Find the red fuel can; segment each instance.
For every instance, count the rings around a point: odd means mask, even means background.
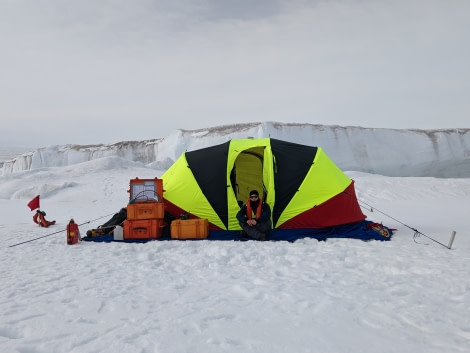
[[[66,232],[67,244],[70,245],[76,244],[79,242],[80,236],[78,225],[74,222],[74,219],[72,218],[69,223],[66,227]]]

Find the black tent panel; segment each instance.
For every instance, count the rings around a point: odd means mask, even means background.
[[[186,152],[186,159],[191,170],[201,190],[206,197],[208,201],[223,222],[226,227],[228,225],[227,192],[227,183],[226,176],[228,152],[230,141],[222,144],[197,150],[196,151]]]
[[[275,204],[273,210],[273,224],[276,225],[279,217],[299,188],[314,160],[318,147],[314,147],[287,142],[275,139],[271,139],[271,148],[273,153],[275,166],[274,167],[274,180],[276,192],[275,199]]]

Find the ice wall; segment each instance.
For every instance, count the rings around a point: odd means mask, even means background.
[[[185,151],[190,151],[222,143],[231,139],[269,137],[302,144],[321,147],[340,168],[346,171],[358,171],[393,176],[470,177],[470,129],[424,130],[403,130],[332,126],[305,124],[287,124],[271,122],[229,125],[197,130],[177,130],[165,138],[145,141],[129,141],[106,145],[73,145],[49,146],[18,156],[10,161],[5,161],[1,170],[3,175],[38,168],[65,166],[110,156],[116,156],[145,164],[160,169],[166,169]]]

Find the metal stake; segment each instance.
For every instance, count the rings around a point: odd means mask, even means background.
[[[452,231],[452,233],[449,241],[448,248],[449,249],[451,249],[456,233],[456,231]]]

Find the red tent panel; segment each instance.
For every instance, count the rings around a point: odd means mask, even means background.
[[[356,197],[353,180],[350,185],[343,191],[325,202],[298,215],[285,222],[277,228],[282,229],[315,228],[322,228],[345,224],[363,221],[366,217],[361,210]]]

